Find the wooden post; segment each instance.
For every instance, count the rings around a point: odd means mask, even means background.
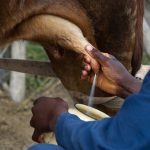
[[[145,12],[143,25],[144,39],[144,49],[149,56],[150,56],[150,0],[146,0],[145,3]]]
[[[143,26],[144,30],[143,28],[144,36],[144,48],[147,54],[150,56],[150,27],[147,22],[145,18],[143,24]]]
[[[10,85],[9,89],[11,98],[16,102],[20,102],[24,99],[25,95],[26,86],[25,81],[25,75],[24,73],[12,72],[11,71],[10,80]],[[15,59],[16,58],[21,59],[25,59],[26,57],[26,42],[18,41],[20,42],[14,42],[11,47],[11,57]]]

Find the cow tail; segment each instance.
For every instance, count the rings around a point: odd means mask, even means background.
[[[143,41],[143,25],[144,9],[144,0],[136,0],[137,6],[137,15],[136,28],[135,35],[136,33],[135,38],[135,46],[134,50],[131,64],[132,68],[132,73],[134,76],[139,69],[140,69],[143,55],[143,48],[144,50]]]

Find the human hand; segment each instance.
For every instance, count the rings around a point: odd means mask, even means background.
[[[44,133],[50,132],[55,130],[56,123],[57,119],[62,113],[67,112],[68,112],[68,106],[66,102],[59,98],[55,98],[41,97],[42,98],[38,98],[34,103],[34,106],[32,108],[32,113],[33,115],[30,122],[30,125],[34,128],[34,132],[32,136],[32,139],[37,142],[40,142],[40,136]]]
[[[115,57],[107,53],[102,53],[98,50],[89,45],[89,46],[86,47],[86,51],[98,62],[100,67],[99,68],[98,70],[94,70],[95,66],[92,65],[94,64],[90,62],[93,61],[87,56],[85,56],[84,63],[84,67],[82,71],[82,75],[81,77],[82,79],[86,79],[90,77],[91,70],[93,70],[97,75],[97,87],[98,87],[108,93],[119,96],[124,97],[128,96],[130,93],[135,92],[129,87],[133,82],[133,84],[137,83],[134,81],[136,80],[127,70]],[[138,86],[136,89],[139,90]]]

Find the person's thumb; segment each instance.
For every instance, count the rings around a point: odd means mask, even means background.
[[[36,142],[41,143],[40,137],[44,132],[41,131],[35,128],[32,136],[32,140]]]

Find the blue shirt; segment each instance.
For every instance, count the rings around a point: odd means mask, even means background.
[[[109,118],[97,121],[87,122],[80,120],[77,116],[65,113],[60,116],[57,121],[56,132],[55,131],[58,144],[66,150],[150,150],[150,71],[144,80],[142,88],[138,94],[134,94],[126,98],[124,104],[115,117]]]
[[[126,99],[122,107],[115,117],[109,118],[97,121],[86,122],[79,119],[77,116],[66,113],[63,114],[58,118],[55,132],[57,141],[59,146],[47,144],[38,144],[28,149],[31,150],[150,150],[150,71],[146,77],[144,81],[141,89],[138,94],[134,94],[126,98]]]

